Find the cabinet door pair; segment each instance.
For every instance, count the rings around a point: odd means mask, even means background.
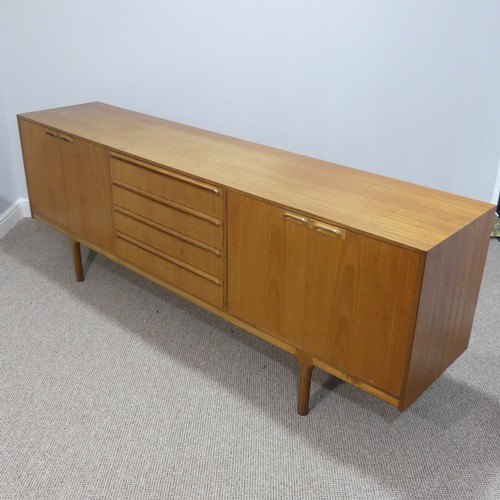
[[[228,193],[228,310],[238,317],[285,339],[319,360],[354,377],[365,381],[395,395],[399,393],[417,305],[413,298],[418,296],[420,254],[349,231],[342,233],[327,225],[271,204],[233,193]]]
[[[113,232],[108,157],[106,149],[85,141],[58,132],[21,119],[19,123],[32,213],[46,218],[72,233],[83,237],[100,246],[109,249],[113,247]]]

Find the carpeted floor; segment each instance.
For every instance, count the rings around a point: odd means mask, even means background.
[[[63,236],[31,219],[22,220],[0,243],[0,499],[298,499],[499,499],[500,489],[500,243],[492,239],[470,347],[466,353],[404,414],[361,391],[315,369],[310,416],[300,418],[295,412],[296,366],[292,357],[154,285],[102,257],[85,251],[86,281],[74,282],[70,248]]]

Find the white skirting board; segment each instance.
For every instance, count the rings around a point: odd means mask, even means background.
[[[0,239],[2,239],[22,218],[31,216],[30,208],[28,199],[20,198],[9,207],[2,213],[0,213]]]

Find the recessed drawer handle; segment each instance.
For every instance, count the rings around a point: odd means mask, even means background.
[[[286,212],[283,215],[286,220],[294,223],[307,225],[308,223],[308,219],[307,217],[292,213]]]
[[[329,235],[337,237],[344,240],[346,236],[346,231],[340,228],[319,222],[315,222],[313,225],[313,229],[318,232]]]
[[[215,194],[219,195],[221,194],[221,190],[219,188],[215,187],[208,186],[204,185],[201,183],[199,183],[191,181],[192,184],[201,188],[212,192]]]
[[[110,158],[130,165],[134,167],[145,169],[180,181],[196,187],[213,193],[220,197],[223,191],[219,188],[195,179],[183,176],[172,171],[152,165],[133,161],[130,159],[117,154],[111,154]]]

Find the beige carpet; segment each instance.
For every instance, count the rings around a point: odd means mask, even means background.
[[[454,499],[500,499],[500,243],[491,239],[487,266],[469,350],[404,414],[369,395],[316,370],[312,388],[312,410],[307,418],[295,414],[296,367],[292,357],[148,282],[104,258],[85,252],[86,282],[74,282],[70,248],[63,236],[32,220],[22,220],[0,243],[0,499]]]

